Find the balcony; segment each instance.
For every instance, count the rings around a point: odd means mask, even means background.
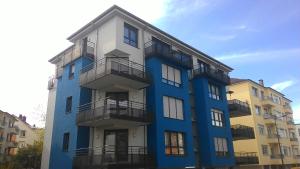
[[[16,126],[12,127],[9,127],[8,130],[9,133],[18,134],[19,132],[19,128]]]
[[[117,101],[110,99],[104,99],[94,103],[90,103],[80,106],[78,110],[77,119],[77,124],[80,126],[95,126],[118,125],[127,125],[125,126],[132,125],[134,126],[139,125],[143,125],[151,122],[151,118],[150,114],[146,112],[146,104],[130,101],[115,102]]]
[[[296,159],[300,159],[300,155],[293,155],[293,158]]]
[[[7,124],[7,122],[5,121],[1,121],[0,124],[0,129],[3,128],[4,129]]]
[[[266,125],[275,125],[275,120],[276,116],[270,113],[264,113],[263,118],[264,116],[264,121]],[[279,121],[278,119],[277,121]]]
[[[56,65],[56,71],[55,78],[59,78],[62,76],[64,67],[67,64],[75,60],[81,56],[87,57],[93,59],[95,58],[95,47],[96,47],[95,43],[92,42],[87,40],[88,41],[84,41],[81,46],[75,45],[73,45],[63,51],[56,56],[59,58],[60,58],[60,60]]]
[[[273,154],[269,156],[271,157],[269,158],[274,159],[281,159],[281,157],[284,158],[284,155],[277,154]]]
[[[14,141],[7,141],[6,144],[6,146],[12,148],[16,148],[18,146],[18,142]]]
[[[291,108],[290,104],[284,104],[283,107],[286,112],[290,112],[292,108]]]
[[[86,66],[81,70],[80,79],[80,84],[81,86],[93,89],[100,89],[106,91],[112,91],[117,90],[124,89],[124,86],[135,89],[139,89],[144,88],[148,86],[150,82],[149,78],[145,72],[145,67],[142,65],[128,60],[123,58],[105,58]]]
[[[153,57],[157,57],[162,58],[169,61],[174,63],[175,64],[182,66],[188,69],[191,69],[193,65],[192,57],[191,56],[177,51],[171,50],[169,45],[162,45],[163,42],[155,41],[150,41],[146,43],[145,44],[145,54],[146,58]]]
[[[275,103],[273,98],[269,96],[265,96],[262,101],[263,106],[267,107],[271,107],[276,106],[276,103]]]
[[[76,150],[76,154],[73,160],[73,169],[77,169],[100,168],[114,169],[121,168],[128,168],[134,169],[132,168],[141,169],[150,169],[155,168],[155,161],[152,155],[147,152],[147,148],[145,147],[131,146],[121,150],[116,150],[114,146],[107,146],[104,148],[100,148],[88,149],[90,148]]]
[[[222,71],[220,71],[212,69],[204,69],[197,65],[197,67],[196,65],[192,71],[192,75],[190,76],[195,77],[205,77],[210,78],[225,84],[228,85],[230,84],[230,78],[228,74],[226,74]]]
[[[243,165],[254,164],[258,164],[259,162],[259,160],[256,152],[236,152],[235,155],[235,157],[237,165]]]
[[[240,100],[235,99],[233,100],[229,100],[228,103],[229,110],[230,114],[230,118],[237,117],[246,116],[251,115],[251,110],[248,103],[240,101]]]
[[[291,137],[290,140],[292,142],[297,142],[298,144],[298,138],[294,137]]]
[[[55,82],[56,78],[52,77],[50,77],[48,81],[48,90],[51,90],[55,88]]]
[[[240,125],[233,125],[231,126],[231,130],[232,136],[234,141],[240,140],[255,139],[255,136],[253,128],[251,127]]]

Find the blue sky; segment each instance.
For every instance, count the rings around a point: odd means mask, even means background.
[[[247,78],[255,80],[264,79],[267,86],[272,86],[284,93],[288,98],[293,99],[294,117],[300,123],[300,45],[300,0],[193,0],[153,0],[149,1],[133,0],[44,0],[12,0],[0,2],[1,37],[0,46],[1,53],[0,72],[1,81],[0,86],[0,109],[16,115],[20,114],[27,115],[30,124],[45,125],[40,116],[46,111],[47,103],[47,83],[48,77],[54,74],[54,66],[47,62],[51,58],[71,44],[66,38],[114,4],[116,4],[178,38],[236,69],[230,74],[234,77]]]
[[[168,9],[168,14],[155,22],[155,25],[172,34],[195,47],[227,64],[235,69],[231,74],[232,77],[246,78],[256,81],[263,78],[266,86],[271,86],[284,94],[289,98],[293,100],[293,105],[296,121],[300,122],[300,21],[300,1],[294,0],[289,0],[285,1],[279,0],[266,1],[260,0],[245,0],[241,1],[231,0],[184,1],[176,0],[170,2]]]

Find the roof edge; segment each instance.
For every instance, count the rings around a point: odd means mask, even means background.
[[[74,37],[96,22],[107,14],[115,9],[116,9],[135,19],[145,25],[161,33],[167,37],[176,41],[184,46],[193,50],[197,53],[204,56],[220,65],[221,65],[226,68],[230,71],[231,71],[234,69],[229,66],[219,61],[203,52],[180,40],[162,30],[156,27],[140,18],[136,16],[122,8],[116,5],[113,5],[113,6],[106,10],[101,14],[97,17],[91,21],[74,33],[70,35],[67,39],[69,41]]]

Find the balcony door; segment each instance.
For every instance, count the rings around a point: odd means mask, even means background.
[[[104,133],[104,145],[105,151],[104,151],[106,159],[110,162],[114,162],[127,161],[128,159],[128,131],[127,129],[123,129],[121,130],[105,130]]]
[[[128,92],[108,92],[106,93],[107,101],[108,110],[111,114],[118,115],[127,115],[128,113],[128,103],[129,105],[128,96]]]

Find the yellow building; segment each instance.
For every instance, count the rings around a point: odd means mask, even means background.
[[[283,164],[288,168],[299,164],[299,159],[298,140],[296,136],[296,128],[293,122],[292,110],[290,106],[291,100],[287,99],[283,94],[269,87],[264,86],[263,80],[261,80],[257,83],[248,79],[232,79],[231,84],[228,88],[228,93],[227,97],[229,101],[230,120],[232,128],[232,133],[234,141],[234,149],[236,156],[236,161],[240,168],[255,169],[277,169]]]

